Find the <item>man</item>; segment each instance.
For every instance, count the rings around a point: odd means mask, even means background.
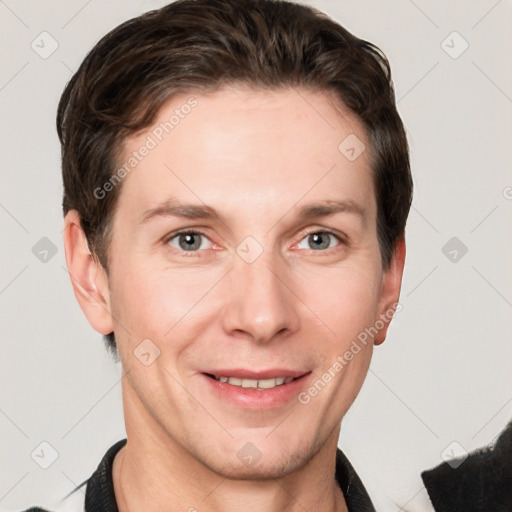
[[[405,255],[404,231],[413,193],[405,131],[396,109],[388,62],[375,46],[359,39],[320,12],[303,5],[271,0],[181,0],[122,24],[98,42],[65,89],[59,106],[57,124],[62,147],[66,259],[75,295],[91,326],[106,337],[109,348],[119,356],[123,370],[122,390],[127,437],[109,449],[97,470],[83,485],[86,511],[334,511],[375,510],[353,467],[337,447],[341,421],[363,384],[374,346],[383,342],[398,302]]]

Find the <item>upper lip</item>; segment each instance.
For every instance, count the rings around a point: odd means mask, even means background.
[[[265,370],[257,371],[246,369],[219,369],[203,371],[202,373],[210,374],[216,376],[231,377],[245,379],[261,380],[282,377],[287,377],[298,378],[310,372],[308,371],[279,368],[274,368]]]

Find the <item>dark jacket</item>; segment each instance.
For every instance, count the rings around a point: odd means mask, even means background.
[[[458,467],[452,461],[443,463],[432,469],[423,472],[421,476],[436,512],[512,512],[512,421],[501,434],[494,447],[481,449],[471,453]]]

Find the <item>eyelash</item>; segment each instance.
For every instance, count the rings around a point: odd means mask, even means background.
[[[171,234],[164,239],[164,243],[169,246],[172,240],[182,235],[189,235],[187,234],[199,235],[207,239],[215,246],[207,236],[207,235],[198,230],[185,229],[187,230],[175,232]],[[320,230],[314,230],[304,233],[299,242],[299,243],[309,236],[316,234],[326,234],[331,236],[338,240],[339,244],[346,242],[345,238],[331,230],[327,229],[322,229]],[[187,251],[173,247],[172,249],[179,252],[187,256],[201,255],[199,254],[205,251],[200,249],[193,251]],[[330,247],[324,250],[306,249],[312,252],[327,254],[340,248],[336,246],[334,247]]]

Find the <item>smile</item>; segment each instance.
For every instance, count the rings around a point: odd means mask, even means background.
[[[223,402],[227,402],[233,406],[247,410],[254,410],[258,411],[276,409],[290,403],[294,403],[299,393],[303,391],[312,377],[312,372],[307,370],[294,370],[286,368],[276,368],[258,371],[236,368],[226,369],[214,368],[198,373],[203,377],[203,382],[207,385],[206,389]]]

